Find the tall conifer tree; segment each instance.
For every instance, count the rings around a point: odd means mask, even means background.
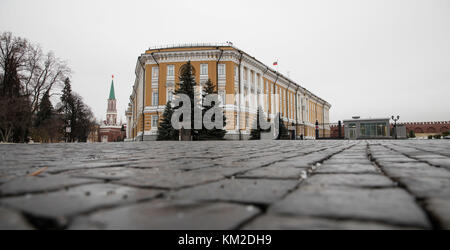
[[[178,140],[179,138],[179,131],[173,128],[172,124],[171,123],[171,119],[174,111],[172,107],[170,100],[166,105],[162,118],[161,122],[159,123],[157,140]]]
[[[224,114],[225,113],[222,113],[223,117],[222,116],[223,121],[222,128],[218,128],[208,129],[207,130],[203,123],[202,129],[199,133],[199,139],[202,140],[222,140],[226,134],[226,130],[224,129],[226,125],[226,118]],[[206,105],[204,101],[207,95],[214,94],[217,96],[218,91],[216,89],[215,85],[212,83],[210,79],[208,79],[203,90],[202,99],[202,117],[204,117],[206,112],[212,109],[217,103],[215,103],[219,101],[218,98],[213,102],[209,105]],[[215,115],[213,115],[211,120],[215,123]]]
[[[181,135],[182,139],[186,140],[186,138],[192,140],[194,125],[194,109],[195,105],[199,105],[195,101],[195,89],[196,83],[194,77],[194,70],[189,60],[188,62],[181,67],[181,73],[179,79],[178,88],[175,92],[174,91],[175,95],[182,94],[186,95],[189,97],[191,104],[191,118],[190,116],[191,124],[191,129],[181,129],[182,133]],[[183,105],[181,101],[178,105],[174,107],[174,111],[179,108]],[[181,116],[180,119],[188,119],[190,118],[185,118]]]
[[[261,128],[260,119],[262,119],[267,122],[266,117],[265,117],[261,107],[258,107],[256,119],[256,128],[253,128],[251,129],[250,140],[260,140],[261,138],[261,133],[264,132],[271,130],[269,129],[263,129]]]

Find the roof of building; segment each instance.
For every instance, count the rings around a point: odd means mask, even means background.
[[[115,99],[115,95],[114,86],[113,80],[112,79],[110,90],[109,99]]]
[[[357,118],[359,119],[355,119],[343,120],[343,122],[353,122],[368,121],[383,121],[390,120],[390,118]]]

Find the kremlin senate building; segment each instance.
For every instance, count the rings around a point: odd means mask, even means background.
[[[158,125],[167,102],[172,100],[175,89],[178,85],[180,69],[189,60],[194,68],[193,72],[196,83],[203,85],[209,79],[215,84],[226,115],[226,132],[225,139],[236,140],[245,140],[249,138],[251,126],[255,120],[258,107],[263,110],[265,116],[272,120],[278,113],[288,129],[291,139],[299,138],[314,139],[318,127],[320,137],[330,137],[329,116],[330,104],[303,87],[298,83],[265,65],[254,57],[235,47],[230,43],[217,45],[209,44],[194,44],[152,48],[139,56],[135,69],[136,76],[126,113],[127,121],[126,137],[128,141],[156,140]],[[108,101],[107,124],[101,127],[114,127],[116,115],[114,94]],[[113,83],[111,89],[113,94]]]

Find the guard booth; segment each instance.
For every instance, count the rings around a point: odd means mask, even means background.
[[[354,117],[350,120],[344,120],[344,131],[345,135],[344,135],[346,139],[354,140],[359,139],[391,139],[390,132],[390,123],[389,125],[390,118],[366,119],[360,119],[360,117]]]

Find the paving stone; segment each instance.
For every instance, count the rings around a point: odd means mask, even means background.
[[[431,164],[445,168],[448,170],[450,170],[450,158],[445,158],[447,159],[426,159],[427,162]]]
[[[87,163],[71,164],[66,164],[50,165],[48,170],[47,171],[48,173],[55,174],[61,173],[66,171],[82,169],[102,168],[119,167],[125,166],[132,163],[133,162],[85,162]]]
[[[341,186],[364,187],[368,188],[387,187],[393,187],[397,185],[386,177],[382,175],[364,174],[331,174],[325,175],[314,175],[304,181],[304,184],[312,185],[325,186]]]
[[[76,219],[70,229],[141,229],[164,230],[215,230],[234,229],[242,223],[260,212],[258,208],[254,206],[225,203],[221,202],[211,203],[173,202],[161,201],[153,201],[155,202],[144,203],[108,210],[98,212],[83,218]]]
[[[139,175],[144,174],[148,172],[147,170],[133,168],[115,167],[113,168],[101,168],[76,170],[65,172],[64,174],[74,177],[83,178],[88,178],[104,180],[118,180]],[[150,170],[153,171],[154,169]]]
[[[406,158],[375,158],[376,163],[383,166],[386,165],[388,165],[394,163],[418,163],[420,162],[414,159],[408,158],[404,157]]]
[[[324,162],[326,163],[324,164],[315,171],[315,173],[320,174],[334,174],[339,173],[358,174],[378,174],[377,170],[373,165],[369,164],[328,164],[328,162]]]
[[[29,230],[34,229],[19,212],[8,209],[4,207],[0,207],[0,230]]]
[[[383,170],[391,177],[413,177],[418,176],[423,177],[450,178],[450,172],[445,169],[439,168],[432,166],[425,163],[418,162],[416,163],[390,163],[386,165],[382,166]]]
[[[431,198],[435,197],[448,198],[450,197],[450,179],[446,178],[433,178],[417,176],[418,177],[413,177],[399,178],[399,182],[403,183],[416,197],[421,198]]]
[[[52,175],[54,176],[38,177],[23,177],[14,179],[0,186],[0,193],[2,196],[11,195],[19,195],[29,193],[47,192],[65,188],[78,185],[99,182],[91,179],[72,178],[72,177],[61,175]]]
[[[266,214],[268,215],[260,216],[244,227],[245,230],[394,230],[415,229],[411,227],[406,228],[368,221],[369,222],[350,220],[336,220],[330,219],[309,217],[287,216],[271,214]]]
[[[304,186],[293,192],[281,201],[274,204],[268,211],[279,214],[286,214],[306,216],[312,216],[341,219],[350,219],[374,221],[396,225],[429,228],[431,227],[424,213],[415,203],[414,199],[404,191],[398,188],[386,189],[367,189],[336,187],[327,187],[323,188],[316,185],[314,186]]]
[[[107,183],[103,184],[91,184],[69,188],[66,190],[42,194],[28,195],[25,197],[13,197],[1,199],[0,203],[27,213],[37,217],[53,218],[70,217],[82,213],[105,207],[136,202],[142,200],[146,200],[154,197],[162,192],[158,190],[142,189],[117,185]]]
[[[351,159],[353,158],[347,159],[341,159],[332,157],[332,158],[326,161],[327,164],[371,164],[371,163],[367,158],[363,159]]]
[[[307,168],[301,169],[302,168],[290,167],[268,166],[269,167],[264,167],[255,169],[247,172],[238,176],[238,177],[253,178],[279,179],[299,179],[301,176],[306,174],[307,170]]]
[[[426,201],[426,205],[427,209],[431,211],[433,215],[433,216],[437,218],[442,229],[449,230],[450,228],[450,200],[446,199],[436,198],[431,198]]]
[[[75,192],[93,185],[106,190],[112,185],[120,189],[155,191],[170,200],[163,201],[170,204],[194,199],[201,203],[192,211],[201,210],[205,206],[230,202],[239,207],[247,205],[269,205],[268,212],[253,220],[249,224],[265,221],[265,226],[272,222],[274,227],[289,225],[291,218],[294,226],[321,228],[427,228],[431,224],[428,218],[433,218],[445,228],[450,217],[446,203],[450,198],[450,140],[361,140],[357,141],[339,140],[304,140],[300,141],[236,141],[107,143],[87,144],[83,143],[61,144],[0,144],[0,202],[9,212],[21,216],[20,208],[34,210],[38,216],[54,216],[50,219],[62,225],[72,220],[60,220],[55,216],[65,216],[73,218],[79,223],[83,221],[93,228],[107,228],[109,217],[101,223],[93,222],[89,215],[95,215],[131,206],[138,206],[159,198],[150,194],[134,199],[129,194],[123,204],[118,195],[103,199],[98,195],[82,196],[83,191]],[[37,221],[27,212],[27,220],[36,228],[47,228],[39,224],[42,217],[37,217]],[[46,165],[47,170],[36,177],[24,177]],[[160,225],[169,225],[171,218],[169,214],[167,220],[160,218]],[[239,219],[231,228],[245,226]],[[209,218],[219,218],[223,216],[211,212]],[[369,161],[368,152],[380,169]],[[402,185],[392,186],[391,178],[397,181]],[[14,200],[17,208],[4,202]],[[37,210],[49,206],[47,213]],[[135,191],[117,191],[117,195]],[[133,228],[131,221],[127,221],[128,228]],[[174,205],[174,211],[184,209]],[[16,228],[21,228],[19,219]],[[426,211],[431,217],[423,216]],[[220,183],[227,183],[221,189]],[[215,222],[208,221],[208,227]],[[216,228],[229,228],[221,225]],[[274,222],[279,217],[280,223]]]
[[[168,170],[166,171],[155,171],[140,175],[116,181],[115,183],[138,187],[149,188],[147,187],[159,188],[174,189],[202,184],[213,181],[217,181],[226,177],[220,172],[209,172],[205,173],[193,171],[172,171]]]
[[[259,169],[261,167],[250,166],[243,164],[245,165],[241,165],[229,166],[231,165],[223,166],[217,166],[194,170],[193,173],[198,173],[206,175],[212,174],[213,175],[219,173],[225,177],[230,177],[239,175],[255,169]]]
[[[242,179],[239,178],[235,179],[228,179],[203,185],[181,190],[169,195],[174,199],[206,200],[234,201],[236,202],[266,204],[271,203],[278,200],[290,190],[296,187],[298,181],[289,180],[247,179]]]

